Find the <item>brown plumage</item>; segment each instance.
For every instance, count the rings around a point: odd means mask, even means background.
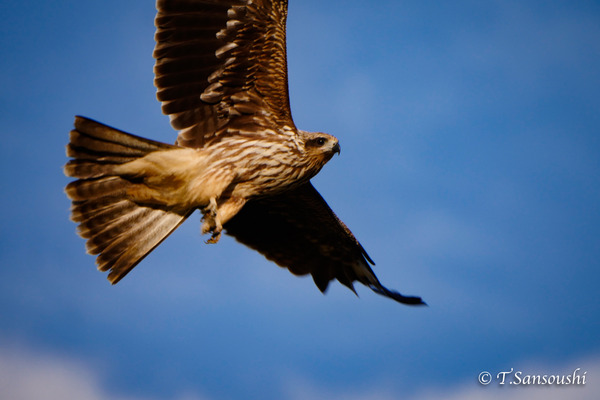
[[[110,272],[108,278],[113,283],[118,282],[175,229],[197,208],[203,213],[202,233],[211,233],[209,243],[216,243],[223,231],[297,275],[311,274],[319,290],[325,291],[330,281],[336,279],[353,290],[353,282],[358,281],[378,293],[406,304],[424,304],[420,298],[403,296],[382,286],[369,266],[373,262],[351,232],[337,217],[309,181],[339,150],[338,140],[330,135],[297,130],[292,120],[288,97],[285,34],[287,1],[266,0],[157,0],[155,82],[164,111],[179,134],[175,145],[168,145],[128,134],[82,117],[76,117],[67,152],[71,159],[65,167],[65,174],[78,179],[67,186],[66,191],[72,202],[72,220],[79,224],[79,234],[86,239],[88,253],[97,255],[98,269]]]

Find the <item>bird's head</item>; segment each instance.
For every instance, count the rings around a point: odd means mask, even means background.
[[[340,147],[338,139],[331,135],[325,133],[300,131],[300,135],[303,141],[306,154],[310,160],[319,170],[330,160],[335,153],[340,153]]]

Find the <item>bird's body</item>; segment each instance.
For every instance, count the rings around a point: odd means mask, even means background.
[[[77,117],[67,152],[72,159],[65,167],[65,174],[79,179],[67,185],[67,194],[73,200],[72,219],[79,223],[80,234],[87,239],[88,252],[97,255],[100,270],[110,270],[109,279],[114,283],[121,279],[196,209],[203,213],[202,233],[211,233],[210,243],[217,243],[223,230],[296,274],[311,273],[318,287],[324,291],[331,279],[336,279],[353,289],[352,282],[358,280],[379,293],[408,304],[421,304],[420,298],[403,296],[382,286],[368,265],[371,260],[349,230],[334,214],[309,182],[340,148],[337,138],[327,134],[298,130],[292,121],[287,92],[287,73],[285,63],[285,33],[286,1],[221,0],[158,0],[155,84],[165,113],[171,116],[172,125],[180,131],[176,145],[169,145],[134,136],[82,117]]]

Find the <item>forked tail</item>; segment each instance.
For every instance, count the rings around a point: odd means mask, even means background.
[[[114,166],[134,160],[154,151],[170,149],[174,146],[146,139],[123,132],[78,115],[75,120],[75,129],[70,132],[70,142],[67,147],[67,156],[72,158],[64,167],[65,175],[79,179],[68,184],[66,188],[66,193],[72,201],[71,219],[78,224],[78,233],[87,240],[86,247],[89,254],[97,255],[98,270],[109,271],[108,280],[114,284],[121,279],[183,222],[194,210],[175,210],[152,205],[138,204],[127,198],[127,189],[133,185],[131,178],[114,175]]]

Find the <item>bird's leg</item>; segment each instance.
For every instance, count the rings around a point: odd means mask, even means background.
[[[203,216],[202,221],[203,219],[202,229],[201,227],[202,234],[211,233],[211,238],[206,241],[206,243],[211,244],[217,243],[220,239],[222,228],[222,224],[219,217],[216,198],[211,197],[210,201],[208,205],[202,209]]]

